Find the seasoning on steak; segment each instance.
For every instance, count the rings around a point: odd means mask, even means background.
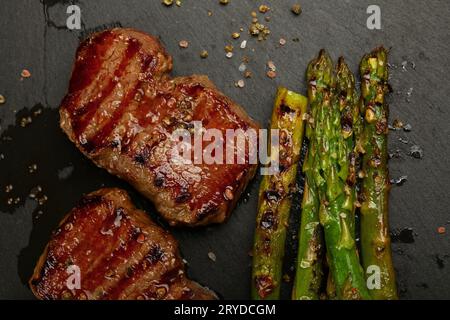
[[[112,29],[94,35],[80,45],[67,94],[60,108],[60,126],[79,149],[97,165],[126,180],[153,202],[162,216],[172,225],[188,225],[192,226],[223,222],[229,215],[248,182],[255,174],[256,164],[208,164],[182,164],[172,161],[172,148],[179,142],[172,139],[172,133],[179,128],[192,129],[194,121],[201,121],[203,128],[212,128],[220,130],[225,138],[226,129],[259,129],[258,125],[237,105],[217,90],[207,77],[195,75],[170,79],[169,73],[172,68],[172,60],[157,39],[144,33],[129,29]],[[202,151],[210,143],[203,143]],[[245,153],[248,160],[249,151],[247,147]]]
[[[209,290],[188,279],[184,272],[184,265],[178,251],[177,243],[171,235],[153,222],[144,211],[136,209],[125,191],[118,189],[102,189],[85,196],[79,203],[63,220],[53,234],[37,264],[29,284],[34,294],[41,299],[216,299],[215,294]],[[79,267],[79,289],[76,280],[77,271],[70,267]]]

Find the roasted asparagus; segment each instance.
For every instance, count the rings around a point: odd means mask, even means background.
[[[271,121],[271,129],[279,129],[279,172],[271,175],[265,175],[262,180],[259,193],[259,201],[253,252],[252,285],[252,299],[278,299],[280,292],[280,284],[282,277],[282,264],[285,247],[286,232],[291,205],[291,197],[292,191],[295,187],[295,181],[303,138],[304,124],[303,118],[307,108],[307,98],[295,93],[284,88],[278,89]]]

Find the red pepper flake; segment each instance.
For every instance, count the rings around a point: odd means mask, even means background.
[[[442,226],[441,226],[437,228],[437,230],[439,234],[443,234],[446,233],[446,228]]]
[[[141,233],[140,233],[137,238],[137,242],[139,243],[143,243],[145,240],[146,239],[145,234]]]
[[[274,79],[276,76],[276,72],[272,70],[268,70],[270,71],[267,71],[266,75],[271,79]]]
[[[260,275],[255,278],[255,282],[256,288],[259,296],[263,299],[272,293],[275,287],[275,286],[271,277],[267,275]]]
[[[29,70],[25,69],[23,69],[21,73],[21,77],[23,78],[27,78],[31,77],[31,74]]]

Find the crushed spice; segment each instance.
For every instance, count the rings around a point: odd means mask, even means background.
[[[187,48],[189,46],[189,42],[186,40],[181,40],[179,43],[179,47],[182,48]]]

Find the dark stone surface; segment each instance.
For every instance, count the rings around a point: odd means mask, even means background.
[[[112,177],[86,160],[64,136],[58,126],[57,107],[66,90],[75,52],[79,39],[95,29],[119,25],[137,28],[160,37],[174,58],[174,75],[185,75],[195,73],[205,73],[227,94],[243,106],[263,126],[267,125],[277,84],[305,93],[304,73],[307,63],[323,47],[328,49],[334,58],[344,55],[355,72],[364,53],[381,44],[391,49],[390,61],[393,66],[391,80],[394,91],[390,98],[391,110],[390,122],[397,118],[412,125],[412,132],[395,131],[390,136],[390,150],[399,152],[390,162],[391,177],[407,175],[408,179],[401,187],[392,187],[390,209],[392,230],[413,229],[414,242],[393,242],[395,264],[402,299],[450,299],[449,233],[437,234],[438,226],[450,227],[448,190],[450,177],[448,140],[450,136],[447,106],[450,75],[450,35],[450,3],[446,1],[377,1],[382,10],[382,31],[371,31],[366,28],[366,8],[373,1],[361,0],[324,1],[302,0],[303,14],[297,18],[290,11],[291,1],[263,1],[273,9],[269,12],[271,34],[266,41],[260,42],[249,38],[247,31],[251,19],[250,14],[262,1],[232,0],[228,6],[220,6],[216,0],[184,0],[182,7],[165,8],[159,1],[117,0],[75,1],[82,9],[83,31],[70,31],[65,28],[66,8],[72,1],[5,1],[0,5],[0,93],[7,98],[6,104],[0,106],[0,152],[4,157],[0,164],[0,298],[33,298],[25,283],[51,231],[82,194],[104,186],[121,186],[132,191],[126,184]],[[195,230],[173,230],[189,265],[188,272],[191,277],[215,290],[225,299],[249,298],[251,250],[257,200],[258,178],[253,183],[227,224]],[[247,66],[254,74],[243,89],[234,88],[234,82],[242,78],[238,68],[244,55],[251,59]],[[49,200],[41,207],[26,196],[35,185],[41,185]],[[21,118],[40,108],[37,104],[43,105],[43,112],[26,129],[16,125]],[[278,75],[273,81],[265,76],[265,65],[269,59],[275,62]],[[423,148],[423,158],[418,160],[407,155],[413,143]],[[225,59],[224,46],[230,42],[236,47],[233,59]],[[152,210],[149,202],[133,192],[137,205]],[[245,29],[239,40],[232,40],[230,35],[241,27]],[[26,67],[32,74],[31,78],[20,80],[20,71]],[[189,49],[180,50],[177,43],[184,38],[190,42]],[[7,198],[22,197],[17,205],[7,206]],[[296,240],[289,240],[288,245],[291,257],[295,252]],[[209,51],[208,59],[200,60],[199,53],[203,48]],[[239,41],[249,39],[246,51],[239,49]],[[37,172],[30,174],[27,167],[35,162],[38,166]],[[215,263],[208,258],[208,251],[213,251],[218,259]],[[15,187],[8,195],[4,191],[9,183]],[[278,43],[281,36],[288,40],[283,48]],[[289,285],[285,285],[284,298],[289,297]],[[300,209],[297,204],[293,209],[293,215],[298,215]],[[210,18],[206,13],[209,9],[214,13]],[[290,261],[286,266],[287,271],[294,262]],[[403,71],[402,61],[408,62]]]

